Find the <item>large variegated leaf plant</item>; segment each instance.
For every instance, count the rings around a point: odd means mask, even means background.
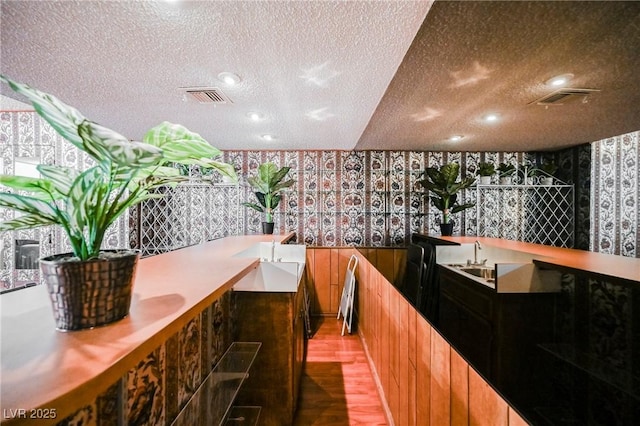
[[[450,222],[450,216],[463,210],[473,207],[476,203],[468,203],[458,204],[457,198],[460,191],[469,187],[475,183],[475,178],[471,177],[466,177],[458,181],[459,167],[458,163],[453,162],[442,165],[440,168],[434,167],[425,168],[424,174],[426,178],[417,182],[431,193],[430,198],[434,206],[443,213],[442,223],[446,224]]]
[[[281,199],[281,190],[294,184],[294,180],[291,179],[283,181],[290,169],[289,167],[278,168],[274,163],[268,162],[259,165],[257,175],[247,178],[248,183],[255,189],[254,193],[259,203],[244,202],[243,205],[264,213],[265,213],[265,221],[269,223],[273,223],[273,210],[278,206]]]
[[[221,155],[221,151],[211,145],[199,135],[180,125],[164,122],[148,131],[141,142],[131,141],[114,131],[87,119],[76,109],[65,104],[55,97],[0,75],[0,80],[10,86],[14,91],[23,95],[32,103],[36,111],[65,139],[95,160],[95,166],[82,171],[55,165],[38,165],[39,178],[8,175],[0,175],[0,184],[13,189],[13,192],[0,192],[0,206],[20,212],[20,216],[0,223],[0,231],[25,229],[48,225],[60,225],[68,237],[75,257],[83,261],[98,257],[107,228],[130,207],[147,199],[163,197],[155,188],[167,185],[174,185],[186,179],[173,164],[184,165],[198,165],[204,168],[212,168],[233,179],[238,180],[232,165],[213,160]]]

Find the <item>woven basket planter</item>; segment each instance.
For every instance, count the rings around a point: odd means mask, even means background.
[[[87,261],[72,260],[73,255],[69,253],[50,256],[40,259],[40,265],[50,296],[57,329],[67,331],[91,328],[106,325],[121,319],[128,315],[130,306],[133,282],[140,252],[132,250],[106,250],[101,253],[101,258]]]

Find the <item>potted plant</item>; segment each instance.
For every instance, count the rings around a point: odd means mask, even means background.
[[[480,183],[486,185],[491,183],[491,178],[495,173],[495,167],[493,163],[485,162],[480,162],[478,165],[477,173],[480,177]]]
[[[542,177],[541,182],[544,185],[553,185],[554,175],[558,168],[556,164],[552,162],[549,163],[545,163],[541,164],[540,169],[544,172],[544,176]]]
[[[500,163],[497,170],[498,170],[500,178],[500,184],[508,185],[512,183],[512,176],[515,171],[515,166],[511,164]]]
[[[254,193],[257,199],[259,204],[244,201],[243,205],[265,214],[265,221],[262,222],[263,234],[272,234],[274,228],[273,211],[278,206],[281,199],[281,190],[294,184],[294,180],[291,179],[283,181],[290,169],[289,167],[278,168],[274,163],[269,162],[259,165],[257,175],[248,178],[247,180],[251,187],[255,189]]]
[[[435,167],[426,168],[423,174],[426,175],[426,179],[417,182],[422,186],[431,194],[430,199],[435,207],[442,212],[442,220],[440,224],[442,235],[452,235],[453,227],[453,222],[450,216],[454,214],[474,206],[475,203],[457,204],[458,192],[469,187],[475,183],[475,178],[471,177],[466,177],[457,182],[459,171],[459,163],[446,163],[439,168]]]
[[[39,260],[52,302],[56,326],[59,330],[74,330],[104,325],[122,318],[129,313],[132,286],[139,252],[131,249],[103,250],[101,246],[107,228],[130,207],[147,199],[163,197],[155,190],[162,186],[176,184],[187,179],[175,165],[196,165],[216,169],[224,175],[235,177],[235,171],[231,165],[214,161],[221,153],[198,135],[179,125],[164,122],[145,133],[144,142],[130,141],[119,134],[87,119],[78,111],[50,95],[0,75],[0,80],[28,99],[38,113],[66,140],[89,155],[96,164],[84,171],[53,165],[38,165],[39,178],[8,175],[0,175],[0,184],[12,188],[15,192],[0,192],[0,206],[22,213],[22,215],[0,223],[0,231],[25,229],[48,225],[60,225],[68,238],[73,252],[53,255]]]

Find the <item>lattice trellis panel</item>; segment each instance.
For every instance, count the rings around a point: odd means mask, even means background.
[[[240,209],[240,187],[232,184],[212,184],[191,182],[179,185],[172,189],[165,188],[166,193],[163,198],[147,200],[139,206],[135,230],[138,236],[136,245],[142,252],[142,257],[158,254],[222,237],[241,234],[244,217],[244,209]]]
[[[574,241],[574,190],[572,185],[478,185],[475,190],[477,199],[477,218],[478,236],[502,238],[562,247],[573,247]]]

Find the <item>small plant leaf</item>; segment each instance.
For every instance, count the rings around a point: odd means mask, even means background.
[[[114,131],[89,121],[84,121],[78,130],[83,139],[85,150],[100,164],[107,165],[111,162],[130,168],[141,168],[160,163],[162,157],[162,150],[155,146],[149,144],[138,142],[130,142],[125,137]]]
[[[77,131],[78,126],[85,120],[84,116],[76,109],[67,105],[55,97],[33,88],[26,84],[14,81],[0,74],[0,81],[7,83],[15,92],[24,95],[32,104],[38,113],[42,117],[64,138],[80,149],[83,149],[83,142]]]
[[[29,229],[38,227],[43,226],[55,224],[55,222],[46,219],[39,215],[27,214],[28,215],[23,215],[16,218],[0,222],[0,231],[18,230],[25,229]]]
[[[52,205],[46,202],[36,198],[28,196],[4,192],[0,192],[0,207],[4,207],[40,217],[52,223],[58,223],[58,219],[56,211]]]

